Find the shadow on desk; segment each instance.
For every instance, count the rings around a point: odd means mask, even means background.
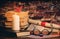
[[[27,37],[18,37],[17,38],[16,33],[13,33],[6,30],[5,28],[1,27],[0,28],[0,39],[35,39],[37,38],[33,38],[29,37],[31,38]],[[53,38],[42,38],[45,39],[60,39],[60,37],[55,37]],[[39,37],[39,39],[40,39],[40,38]]]
[[[16,34],[8,31],[7,32],[6,28],[2,27],[0,27],[0,37],[16,37]]]

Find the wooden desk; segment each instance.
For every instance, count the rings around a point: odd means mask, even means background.
[[[55,35],[54,36],[48,35],[47,36],[41,37],[40,36],[33,36],[33,35],[30,35],[30,36],[23,36],[23,37],[14,37],[14,36],[12,36],[10,37],[10,35],[12,35],[13,33],[9,32],[6,31],[4,30],[3,33],[5,33],[5,35],[7,35],[8,34],[9,36],[2,36],[0,35],[0,39],[60,39],[60,36],[57,36],[57,35],[56,36]],[[2,31],[1,29],[0,31]],[[10,34],[7,33],[10,33]],[[2,28],[3,29],[3,28]],[[4,31],[5,31],[5,32]],[[1,34],[1,33],[0,33]]]

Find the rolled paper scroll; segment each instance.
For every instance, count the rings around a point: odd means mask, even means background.
[[[32,31],[34,28],[39,30],[40,31],[44,30],[45,29],[49,31],[49,33],[52,29],[52,32],[59,32],[59,30],[57,29],[47,28],[39,25],[31,24],[28,28],[27,30]]]
[[[59,25],[52,23],[53,24],[47,22],[43,22],[39,20],[35,20],[29,19],[29,23],[40,25],[46,27],[50,27],[51,29],[51,25],[54,27],[52,28],[60,29],[60,25]]]
[[[55,32],[59,32],[59,30],[57,29],[47,28],[39,25],[31,24],[27,30],[32,31],[34,28],[39,30],[40,31],[45,30],[43,29],[47,29],[49,31]]]
[[[51,31],[51,28],[48,28],[40,26],[37,26],[35,27],[41,31],[45,29],[49,31]],[[52,29],[52,32],[59,32],[59,30],[57,29]]]

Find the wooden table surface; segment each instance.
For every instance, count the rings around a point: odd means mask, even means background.
[[[23,37],[17,37],[19,38],[13,37],[0,37],[0,39],[35,39],[37,38],[33,38]],[[44,39],[60,39],[60,37],[54,37],[52,38],[41,38]]]

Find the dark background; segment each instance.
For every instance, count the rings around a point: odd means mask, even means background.
[[[25,2],[36,1],[46,1],[44,2],[53,1],[51,2],[58,1],[59,3],[60,0],[0,0],[0,3],[4,3],[8,1],[12,1],[11,2],[15,1],[20,2],[18,1]]]
[[[53,2],[57,1],[60,2],[60,0],[0,0],[0,7],[1,7],[6,3],[9,1],[12,2],[16,1],[17,2],[21,1],[22,2],[27,2],[36,1],[40,1],[49,2],[49,1]]]

